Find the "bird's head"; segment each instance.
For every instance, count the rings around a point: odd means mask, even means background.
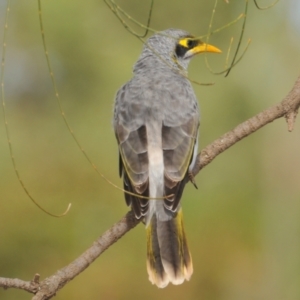
[[[207,44],[203,42],[199,39],[194,37],[186,31],[177,29],[170,29],[157,33],[150,37],[146,42],[142,53],[139,61],[149,58],[159,59],[161,62],[165,62],[165,64],[170,64],[173,68],[175,63],[182,68],[187,69],[189,63],[192,57],[198,54],[206,52],[217,53],[221,53],[221,50],[214,46]]]

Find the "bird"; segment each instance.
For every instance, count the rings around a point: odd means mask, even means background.
[[[119,174],[122,178],[126,203],[130,206],[136,218],[141,220],[145,223],[147,244],[147,269],[150,282],[160,288],[164,288],[170,283],[177,285],[182,284],[185,280],[189,280],[193,272],[192,258],[188,246],[183,224],[183,216],[180,202],[185,185],[189,181],[193,181],[192,170],[196,162],[198,146],[198,133],[200,121],[200,116],[197,98],[187,75],[188,64],[195,55],[205,52],[221,53],[217,47],[207,44],[183,30],[171,28],[154,34],[144,43],[142,52],[133,68],[133,77],[119,89],[116,95],[114,105],[113,125],[118,145],[119,155]]]

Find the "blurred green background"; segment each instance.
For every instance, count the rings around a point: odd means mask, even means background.
[[[194,273],[190,282],[160,290],[148,282],[145,262],[146,252],[145,230],[141,224],[107,251],[84,272],[61,290],[54,299],[202,299],[207,300],[300,299],[300,127],[298,119],[293,133],[288,133],[284,119],[280,119],[235,145],[217,158],[197,176],[198,191],[188,184],[183,199],[185,225],[194,264]],[[32,204],[17,181],[9,154],[2,111],[0,115],[0,276],[31,280],[37,271],[43,279],[69,263],[85,250],[100,235],[128,211],[122,193],[109,185],[99,177],[85,159],[68,132],[59,112],[46,63],[39,26],[36,1],[12,1],[7,43],[5,87],[8,122],[18,170],[31,194],[45,209],[58,214],[65,210],[70,201],[73,207],[66,217],[58,219],[47,216]],[[46,38],[62,103],[71,125],[86,152],[106,177],[121,186],[121,181],[118,176],[118,151],[112,127],[112,110],[115,93],[122,84],[131,78],[133,65],[141,51],[142,44],[125,30],[103,1],[52,1],[42,1]],[[193,85],[200,103],[202,116],[200,134],[201,148],[246,119],[282,100],[289,91],[300,74],[300,8],[298,0],[281,1],[270,10],[258,11],[251,0],[242,49],[250,37],[252,42],[245,56],[227,78],[212,75],[205,66],[204,56],[197,57],[190,65],[189,77],[200,82],[215,82],[211,87]],[[214,1],[195,0],[183,1],[155,1],[151,25],[156,31],[172,27],[185,29],[196,35],[204,35],[207,31]],[[227,49],[232,36],[236,47],[242,23],[239,23],[211,37],[210,42],[223,50],[223,55],[208,55],[209,62],[216,72],[224,68]],[[235,19],[244,9],[244,1],[219,1],[213,28],[217,28]],[[130,0],[117,2],[134,18],[146,24],[149,1]],[[0,289],[0,299],[31,299],[30,295],[23,291]],[[3,37],[6,1],[0,0],[0,41]],[[265,6],[272,1],[259,1]]]

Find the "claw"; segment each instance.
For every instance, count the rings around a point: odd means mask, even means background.
[[[195,181],[195,180],[194,176],[192,172],[188,172],[188,175],[189,179],[196,189],[198,189],[198,187]]]

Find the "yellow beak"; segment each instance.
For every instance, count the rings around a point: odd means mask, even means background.
[[[197,54],[205,52],[217,53],[221,53],[222,51],[216,47],[208,44],[203,43],[199,43],[198,45],[190,50],[193,54]]]

